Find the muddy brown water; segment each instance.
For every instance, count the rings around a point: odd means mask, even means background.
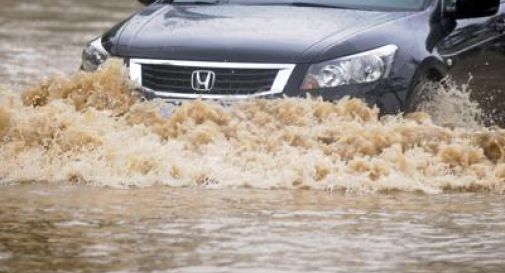
[[[376,142],[392,142],[384,155],[367,144],[348,142],[349,148],[360,147],[351,165],[339,158],[350,153],[330,144],[331,136],[325,135],[323,143],[318,140],[328,124],[316,120],[312,115],[335,111],[365,117],[374,113],[356,103],[342,103],[335,108],[311,102],[289,101],[274,104],[252,103],[241,109],[222,110],[198,104],[186,108],[189,121],[180,116],[182,124],[196,132],[172,132],[171,124],[133,125],[126,120],[108,117],[107,113],[93,110],[100,100],[78,112],[67,103],[55,101],[38,110],[20,106],[2,92],[0,104],[0,130],[3,110],[15,121],[0,148],[0,272],[455,272],[504,272],[505,265],[505,202],[503,198],[503,164],[492,161],[472,139],[483,134],[501,139],[503,132],[489,132],[482,128],[454,131],[433,125],[404,121],[379,122],[350,119],[334,119],[353,131],[355,137],[384,135],[404,130],[405,134]],[[139,7],[134,1],[0,0],[0,82],[10,90],[21,90],[54,73],[73,73],[79,65],[81,45]],[[271,139],[286,139],[291,143],[269,152],[270,145],[253,146]],[[407,147],[404,155],[394,141],[418,144],[419,148]],[[242,126],[232,122],[251,115],[254,122]],[[447,143],[443,145],[429,142],[434,136]],[[68,130],[52,128],[51,124],[64,124]],[[427,150],[434,145],[443,152],[439,154]],[[299,110],[308,120],[295,119]],[[81,82],[104,80],[98,76]],[[139,106],[137,117],[146,112]],[[279,121],[290,125],[279,129]],[[266,135],[270,125],[276,131]],[[65,84],[72,88],[77,79]],[[83,148],[83,139],[92,144]],[[421,139],[414,142],[416,130]],[[45,130],[28,130],[37,126]],[[230,121],[218,119],[227,115]]]
[[[12,85],[18,88],[26,87],[34,81],[55,73],[70,73],[76,71],[80,64],[80,57],[83,44],[97,36],[127,16],[140,6],[133,0],[119,0],[111,1],[89,0],[82,1],[72,0],[0,0],[0,85]]]

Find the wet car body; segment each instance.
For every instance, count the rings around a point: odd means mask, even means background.
[[[200,98],[226,100],[251,97],[304,97],[308,95],[329,100],[336,100],[346,96],[358,97],[378,106],[385,113],[394,113],[411,109],[417,85],[422,79],[439,80],[450,74],[459,83],[466,83],[471,73],[475,96],[485,100],[493,107],[501,106],[498,99],[489,99],[489,92],[499,92],[505,89],[505,83],[502,79],[505,66],[505,4],[486,15],[459,19],[444,14],[444,0],[427,0],[421,8],[414,10],[380,10],[278,5],[213,5],[190,3],[168,4],[162,1],[155,2],[105,33],[99,41],[108,54],[125,59],[133,79],[139,82],[148,98],[160,97],[169,100],[176,100]],[[301,88],[311,66],[329,60],[343,58],[388,45],[398,46],[388,76],[371,82],[350,84],[306,90]],[[234,78],[225,78],[240,75],[243,66],[248,69],[241,80],[250,81],[267,80],[266,69],[279,73],[267,92],[257,92],[253,90],[243,94],[233,86]],[[192,85],[194,71],[216,71],[216,82],[220,78],[225,80],[217,84],[222,92],[207,90],[202,91]],[[257,73],[263,77],[247,78],[246,73]],[[165,83],[172,78],[175,86]],[[283,72],[283,81],[276,82]]]

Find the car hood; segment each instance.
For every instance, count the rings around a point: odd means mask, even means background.
[[[133,16],[104,35],[104,40],[113,55],[144,58],[212,61],[299,63],[312,61],[320,55],[321,49],[317,45],[325,45],[324,40],[341,41],[361,31],[408,15],[408,12],[382,12],[329,8],[316,8],[281,6],[198,5],[153,5]]]

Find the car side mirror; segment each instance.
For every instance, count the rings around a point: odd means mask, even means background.
[[[157,1],[158,0],[137,0],[144,5],[149,5]]]
[[[456,19],[474,18],[491,16],[497,13],[500,7],[500,0],[444,0],[444,6],[445,14]]]

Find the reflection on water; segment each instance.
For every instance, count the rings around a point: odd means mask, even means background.
[[[503,266],[505,219],[503,197],[487,194],[459,194],[428,196],[424,195],[400,194],[368,196],[346,196],[336,193],[305,191],[264,191],[246,190],[216,191],[184,189],[153,188],[128,191],[71,186],[27,185],[3,188],[0,197],[0,249],[3,259],[0,263],[0,272],[28,272],[34,269],[39,272],[185,272],[419,272],[502,272]]]
[[[505,203],[502,195],[479,192],[479,190],[502,192],[504,168],[496,168],[502,162],[503,132],[462,130],[458,132],[437,126],[390,120],[390,133],[405,140],[415,139],[425,151],[406,145],[411,157],[421,161],[398,160],[398,165],[381,164],[396,162],[403,149],[393,149],[386,155],[364,141],[353,142],[358,134],[351,134],[348,145],[330,145],[342,130],[317,138],[323,127],[308,133],[310,119],[296,119],[298,111],[313,113],[314,102],[301,105],[287,101],[278,113],[269,108],[261,109],[261,104],[249,104],[250,110],[235,111],[235,120],[248,119],[239,113],[257,113],[253,120],[259,124],[276,124],[286,130],[284,150],[269,152],[267,140],[282,132],[278,127],[256,127],[272,134],[231,123],[218,126],[221,118],[229,114],[217,115],[214,108],[199,103],[186,108],[187,114],[174,118],[187,127],[177,127],[156,119],[145,105],[137,105],[136,112],[130,113],[131,97],[120,92],[108,94],[122,103],[109,106],[110,101],[88,89],[89,93],[76,92],[76,88],[96,81],[122,88],[116,77],[92,77],[57,81],[60,87],[45,95],[52,100],[47,107],[34,109],[15,104],[5,90],[0,97],[0,136],[8,136],[0,152],[0,185],[7,176],[15,183],[0,188],[0,272],[367,272],[503,272],[505,247]],[[78,67],[80,50],[85,42],[136,8],[136,1],[68,0],[2,0],[0,12],[0,79],[3,84],[24,87],[53,72],[72,72]],[[387,194],[359,195],[328,191],[235,189],[234,185],[267,189],[275,182],[281,187],[300,187],[303,182],[289,180],[297,177],[326,179],[329,172],[339,176],[348,164],[340,159],[338,147],[362,147],[348,156],[359,156],[354,175],[340,181],[342,188],[360,187],[360,181],[366,181],[368,190],[385,188],[394,190]],[[368,117],[371,121],[342,120],[334,125],[352,127],[361,132],[381,136],[387,127],[373,119],[374,112],[351,102],[348,114]],[[188,188],[178,189],[159,186],[121,190],[71,183],[84,181],[104,185],[131,185],[148,186],[167,176],[167,169],[174,180],[187,174]],[[189,178],[203,166],[202,174],[211,173],[229,183],[219,190],[210,190],[220,181],[195,176],[197,184],[191,184]],[[378,179],[399,171],[402,167],[418,175],[418,181],[410,176],[396,176],[393,184]],[[394,145],[400,138],[374,138],[373,145]],[[272,180],[255,179],[249,186],[236,178],[252,174]],[[264,148],[255,150],[250,146],[231,148],[248,139]],[[205,144],[214,141],[226,143],[221,149],[204,150]],[[444,184],[468,193],[444,194]],[[218,161],[233,175],[211,169]],[[326,105],[318,115],[326,115],[339,109]],[[447,141],[446,153],[436,154],[441,141]],[[426,170],[406,168],[422,161]],[[50,182],[26,183],[22,178],[48,180]],[[401,190],[439,193],[435,195],[398,192]],[[328,185],[315,181],[313,188],[326,189]],[[165,166],[171,159],[185,168]],[[259,172],[266,166],[278,166],[269,173]],[[128,120],[115,117],[126,112],[131,114]],[[483,136],[482,143],[471,142],[472,137]],[[437,141],[430,144],[430,133],[436,133]],[[313,163],[315,157],[324,159],[321,166]],[[274,162],[275,158],[290,159],[291,169],[284,160]],[[39,95],[45,90],[37,87],[32,94]],[[227,156],[221,152],[225,148],[235,152]],[[59,96],[69,98],[65,103],[55,100]],[[90,108],[112,109],[112,114]],[[29,96],[25,100],[45,104]],[[208,132],[227,133],[208,136]],[[279,170],[286,170],[285,180]],[[298,137],[310,133],[310,138]],[[425,179],[433,174],[437,179]],[[397,128],[411,128],[400,132]]]

